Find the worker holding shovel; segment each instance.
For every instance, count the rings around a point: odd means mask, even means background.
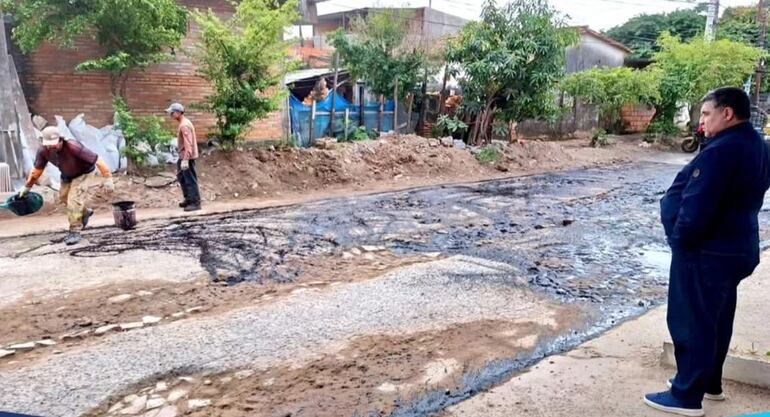
[[[69,224],[69,233],[65,239],[67,245],[77,244],[81,239],[80,233],[87,223],[94,211],[86,206],[91,195],[99,188],[104,188],[111,192],[115,189],[110,168],[98,155],[77,141],[63,140],[57,127],[49,126],[42,131],[42,145],[38,150],[33,169],[18,197],[24,198],[41,176],[49,162],[60,169],[61,175],[60,202],[66,205]],[[96,172],[97,168],[103,179],[97,178]]]

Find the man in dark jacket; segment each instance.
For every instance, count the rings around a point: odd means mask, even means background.
[[[677,374],[669,383],[670,391],[645,395],[644,402],[657,410],[688,416],[703,416],[702,399],[725,400],[721,384],[723,364],[729,348],[736,306],[737,288],[741,280],[752,274],[759,261],[758,214],[763,204],[765,193],[770,185],[770,149],[748,121],[750,117],[750,100],[742,90],[735,88],[720,88],[708,94],[703,100],[701,118],[708,142],[699,155],[678,174],[673,184],[661,201],[661,218],[672,253],[669,287],[667,324],[675,347]]]

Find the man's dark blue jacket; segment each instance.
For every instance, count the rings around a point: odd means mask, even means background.
[[[758,214],[762,206],[765,193],[770,185],[770,148],[749,122],[745,122],[727,129],[709,140],[699,155],[678,174],[673,184],[661,201],[661,216],[668,241],[673,250],[692,251],[705,250],[718,253],[742,253],[759,257]]]

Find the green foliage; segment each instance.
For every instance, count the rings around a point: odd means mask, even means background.
[[[172,0],[0,0],[0,8],[12,14],[16,24],[13,30],[14,39],[24,53],[29,53],[46,41],[58,43],[61,47],[72,47],[75,39],[80,36],[91,36],[104,48],[105,55],[97,59],[86,61],[77,66],[77,71],[108,71],[112,78],[112,93],[125,96],[125,81],[128,73],[134,69],[142,69],[152,64],[166,60],[170,57],[168,50],[179,47],[187,31],[187,10]]]
[[[578,97],[599,107],[601,120],[606,127],[617,133],[621,133],[624,127],[622,123],[621,110],[624,105],[646,104],[653,105],[661,101],[660,88],[662,73],[657,70],[636,70],[629,68],[623,67],[619,68],[612,68],[594,69],[572,74],[562,80],[561,89],[573,97]]]
[[[437,122],[436,127],[438,135],[436,136],[453,135],[465,132],[468,128],[468,125],[461,120],[456,117],[457,116],[440,115]]]
[[[709,43],[699,38],[683,44],[679,39],[664,33],[659,40],[660,50],[655,56],[656,63],[650,69],[661,72],[660,102],[656,105],[656,127],[662,132],[672,132],[673,121],[680,102],[696,107],[704,95],[714,88],[725,86],[742,86],[747,77],[755,71],[758,60],[767,54],[763,51],[745,44],[724,39]]]
[[[116,127],[121,130],[126,141],[126,147],[122,149],[123,154],[129,158],[138,166],[145,166],[148,156],[156,153],[164,149],[174,137],[174,134],[165,127],[162,118],[155,116],[149,116],[137,118],[131,112],[124,99],[116,95],[113,99],[113,105],[116,116]]]
[[[392,97],[397,81],[399,88],[399,99],[404,99],[408,93],[416,87],[425,64],[425,55],[415,46],[421,42],[410,39],[411,28],[410,24],[414,19],[414,12],[398,9],[385,9],[380,11],[373,11],[364,19],[357,17],[351,21],[352,34],[346,34],[342,28],[327,36],[338,52],[342,63],[350,72],[355,77],[366,81],[368,88],[375,94],[387,97]]]
[[[576,32],[566,28],[563,18],[544,0],[516,0],[498,7],[494,0],[485,0],[480,21],[468,23],[456,38],[451,41],[447,48],[447,59],[464,90],[462,112],[475,118],[474,127],[470,136],[470,143],[491,139],[486,134],[495,114],[499,114],[504,121],[522,121],[526,119],[544,119],[557,113],[553,89],[564,74],[565,62],[565,48],[577,41]]]
[[[510,136],[510,125],[504,121],[496,120],[492,126],[492,130],[493,136],[500,138],[500,137],[507,138]]]
[[[750,45],[758,45],[760,36],[760,27],[757,21],[757,6],[739,6],[726,8],[723,15],[720,19],[717,34],[717,39],[725,39],[744,43]]]
[[[206,97],[205,102],[200,104],[202,108],[215,114],[217,121],[218,133],[224,146],[232,146],[242,139],[253,121],[277,109],[286,92],[275,93],[285,73],[295,66],[296,62],[288,59],[287,43],[282,40],[284,28],[291,25],[298,17],[296,0],[277,2],[273,0],[244,0],[238,4],[234,16],[225,22],[211,11],[194,13],[194,18],[201,28],[201,40],[198,45],[196,59],[199,65],[199,73],[213,85],[214,93]]]
[[[354,122],[348,118],[347,123],[347,135],[346,134],[344,121],[337,121],[338,126],[335,130],[337,139],[343,141],[347,137],[347,141],[362,141],[371,139],[375,137],[374,131],[368,129],[364,126],[359,126]]]
[[[591,146],[596,148],[609,146],[615,143],[609,136],[607,132],[603,129],[597,129],[592,136],[591,142]]]
[[[656,42],[662,33],[667,32],[687,42],[694,38],[703,36],[706,19],[703,8],[699,8],[687,10],[678,10],[670,13],[652,14],[644,14],[634,17],[623,24],[612,28],[606,32],[608,36],[626,45],[634,51],[634,58],[650,59],[659,49]]]
[[[498,148],[492,145],[488,145],[483,148],[476,154],[476,158],[479,162],[483,164],[494,163],[500,160],[502,155]]]

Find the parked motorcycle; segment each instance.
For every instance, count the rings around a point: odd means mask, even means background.
[[[693,134],[693,136],[687,138],[682,141],[681,146],[682,151],[688,153],[693,153],[701,148],[705,140],[705,133],[703,127],[704,126],[700,124]]]

